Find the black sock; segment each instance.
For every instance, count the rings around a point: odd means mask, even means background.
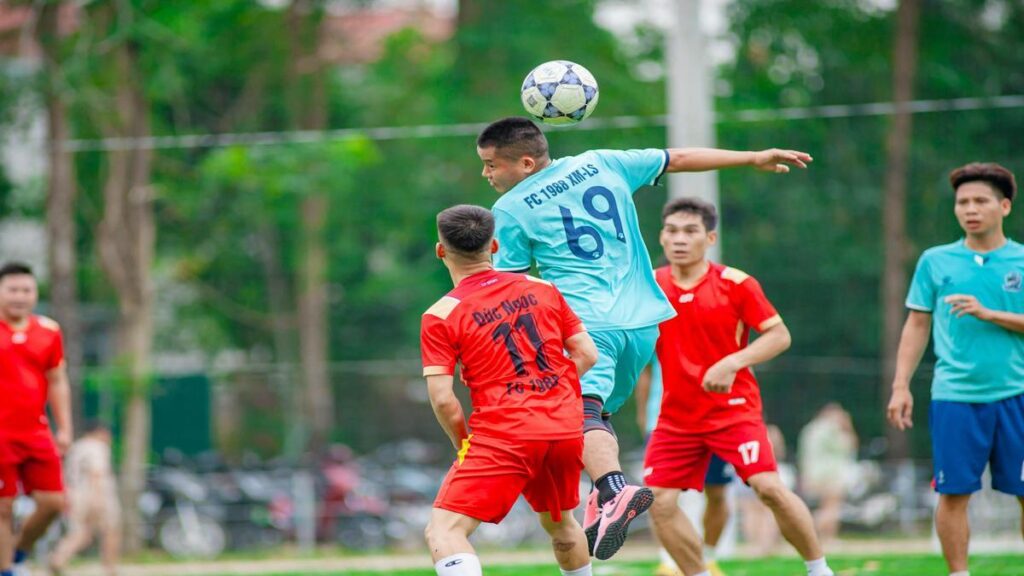
[[[608,501],[612,499],[626,487],[626,479],[621,471],[613,471],[599,478],[595,483],[595,485],[599,492],[598,499],[598,505],[601,506]]]

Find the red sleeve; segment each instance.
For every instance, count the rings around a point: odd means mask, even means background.
[[[64,355],[62,339],[62,333],[58,330],[55,334],[51,348],[49,358],[46,369],[50,370],[59,366],[64,362]]]
[[[422,317],[421,330],[421,352],[424,376],[443,375],[454,375],[454,369],[458,358],[448,330],[445,321],[431,314],[426,314]]]
[[[755,278],[749,277],[737,285],[735,292],[736,301],[738,305],[740,318],[744,323],[759,332],[763,331],[783,321],[778,312],[765,295],[761,286]]]
[[[553,287],[555,293],[561,309],[561,325],[563,338],[563,342],[567,340],[578,333],[586,331],[586,329],[582,322],[574,312],[558,289]]]

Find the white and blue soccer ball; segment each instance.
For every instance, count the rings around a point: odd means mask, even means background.
[[[547,124],[560,125],[575,124],[588,117],[597,106],[599,94],[597,80],[585,67],[569,61],[561,60],[553,60],[542,64],[533,69],[526,77],[521,87],[521,100],[528,113],[535,118]]]

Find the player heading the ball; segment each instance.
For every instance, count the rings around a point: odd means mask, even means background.
[[[483,164],[482,174],[501,196],[493,207],[500,249],[495,264],[497,270],[525,272],[536,262],[543,278],[552,282],[587,326],[599,350],[598,364],[581,378],[585,417],[585,466],[596,487],[588,499],[584,521],[590,549],[599,560],[611,557],[623,545],[630,522],[653,503],[651,490],[627,483],[619,464],[618,445],[609,420],[631,394],[639,373],[653,356],[659,323],[675,314],[655,280],[651,260],[640,231],[633,193],[645,185],[656,184],[665,172],[692,172],[744,166],[775,173],[787,173],[792,165],[803,168],[813,159],[804,152],[776,149],[748,152],[701,148],[622,150],[596,150],[552,160],[544,133],[528,118],[512,117],[496,121],[483,130],[477,140],[477,153]]]

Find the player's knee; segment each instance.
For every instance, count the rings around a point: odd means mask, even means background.
[[[424,530],[424,538],[427,544],[430,548],[434,548],[434,543],[438,541],[439,531],[434,521],[429,521]]]
[[[782,506],[786,501],[790,491],[776,478],[769,476],[764,478],[760,478],[758,482],[751,482],[751,486],[761,501],[770,508],[776,508]]]
[[[13,521],[13,508],[14,500],[10,498],[0,499],[0,521],[8,525]]]
[[[584,418],[584,433],[598,430],[607,432],[614,436],[615,434],[610,422],[609,416],[603,412],[603,400],[592,396],[583,396]]]
[[[665,521],[670,519],[679,512],[678,503],[678,499],[679,491],[674,489],[656,488],[651,488],[655,498],[650,511],[652,518],[657,522]]]
[[[36,508],[40,513],[50,516],[55,516],[61,513],[65,507],[66,500],[64,493],[47,493],[44,495],[38,495],[34,497]]]

